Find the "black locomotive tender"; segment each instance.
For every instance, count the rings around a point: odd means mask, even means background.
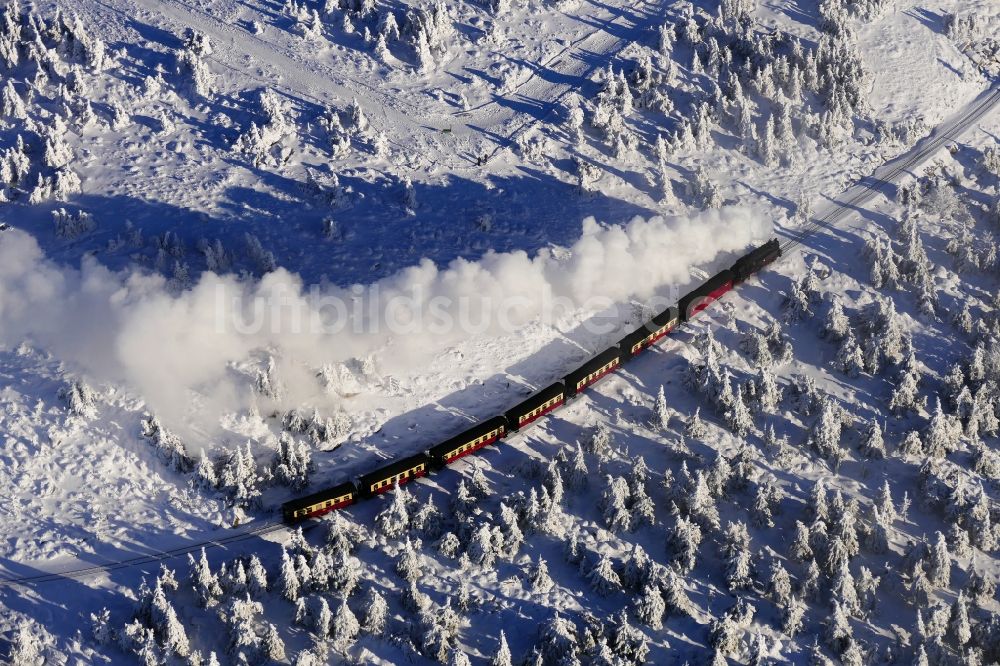
[[[522,429],[560,406],[664,337],[679,324],[691,319],[725,293],[781,256],[780,245],[775,238],[738,259],[731,268],[723,270],[681,298],[676,306],[669,307],[632,332],[625,335],[617,344],[598,354],[560,380],[530,396],[503,414],[479,423],[422,453],[398,460],[360,477],[356,483],[348,482],[282,504],[283,519],[287,522],[295,522],[324,514],[385,492],[448,465],[457,460]]]

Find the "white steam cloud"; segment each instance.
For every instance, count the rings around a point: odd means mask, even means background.
[[[569,248],[546,249],[532,257],[523,252],[491,253],[474,262],[458,259],[441,269],[428,260],[377,283],[363,287],[307,289],[296,275],[280,269],[253,283],[207,273],[191,288],[176,295],[162,277],[109,271],[92,259],[84,259],[79,269],[62,267],[46,259],[32,236],[14,229],[0,233],[0,344],[13,346],[28,340],[97,379],[130,385],[174,428],[211,434],[223,413],[247,406],[251,399],[249,378],[233,369],[263,351],[277,359],[286,394],[281,407],[295,407],[317,394],[316,369],[377,353],[382,371],[399,376],[418,375],[427,362],[455,345],[483,335],[496,335],[547,317],[582,316],[631,299],[646,300],[668,287],[689,285],[693,269],[711,264],[718,255],[731,256],[768,237],[771,225],[747,210],[730,208],[685,218],[636,219],[623,226],[601,226],[592,219],[584,220],[581,237]],[[186,424],[192,401],[200,402],[200,412],[213,415],[216,423]]]

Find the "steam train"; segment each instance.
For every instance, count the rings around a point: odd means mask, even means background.
[[[775,238],[737,259],[731,268],[721,271],[679,299],[677,305],[666,308],[634,331],[627,334],[616,344],[599,353],[563,378],[535,393],[504,413],[477,424],[424,452],[394,461],[357,479],[282,504],[282,515],[285,522],[292,523],[321,515],[383,493],[435,471],[525,428],[562,405],[660,340],[681,323],[690,320],[724,294],[781,256],[780,245]]]

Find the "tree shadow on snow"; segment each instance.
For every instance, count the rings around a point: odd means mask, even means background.
[[[168,203],[126,196],[78,195],[67,203],[49,202],[35,206],[7,205],[1,218],[36,235],[47,252],[57,260],[75,264],[85,252],[113,268],[125,268],[137,259],[150,265],[158,252],[152,238],[171,232],[181,241],[183,253],[170,259],[184,262],[193,277],[206,267],[197,245],[200,240],[220,241],[233,259],[232,270],[259,271],[246,252],[245,234],[255,235],[281,266],[291,266],[309,285],[326,280],[341,286],[374,282],[428,258],[442,267],[458,257],[475,260],[490,251],[503,252],[522,250],[532,254],[552,244],[569,245],[579,238],[581,221],[590,214],[607,223],[624,223],[636,216],[651,216],[657,212],[600,192],[581,194],[577,187],[539,169],[523,167],[515,174],[474,180],[454,175],[435,182],[413,182],[414,208],[407,210],[403,182],[368,169],[341,173],[339,203],[331,203],[331,191],[307,187],[304,175],[295,178],[265,170],[253,170],[253,179],[241,178],[245,165],[234,163],[218,194],[205,193],[216,201],[210,212],[182,208]],[[57,208],[82,209],[94,214],[96,230],[74,239],[56,238],[51,213]],[[141,248],[127,242],[126,222],[143,234]],[[324,238],[323,219],[332,218],[338,228],[331,239]]]
[[[818,29],[819,24],[818,3],[810,0],[788,0],[781,2],[770,2],[764,3],[768,8],[777,13],[783,13],[792,19],[806,26]]]
[[[903,13],[917,20],[933,33],[940,34],[944,34],[944,14],[922,7],[912,7],[914,8],[905,9]]]

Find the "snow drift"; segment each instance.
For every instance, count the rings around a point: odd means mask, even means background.
[[[162,276],[111,272],[89,257],[76,269],[60,266],[45,257],[33,237],[15,229],[0,234],[0,343],[12,346],[28,340],[102,381],[124,382],[142,394],[154,410],[179,426],[193,400],[215,417],[250,404],[252,383],[240,364],[267,353],[277,360],[278,375],[288,390],[277,402],[290,409],[315,392],[317,368],[378,353],[379,368],[398,377],[419,374],[425,363],[455,345],[479,336],[511,333],[532,321],[578,321],[628,299],[646,300],[692,283],[691,270],[727,260],[768,235],[771,225],[747,210],[730,208],[683,218],[635,219],[623,226],[604,226],[589,218],[583,222],[581,237],[569,248],[549,248],[532,257],[523,252],[489,253],[477,261],[455,260],[443,269],[426,260],[376,284],[346,288],[328,286],[307,288],[295,274],[279,269],[252,283],[207,272],[190,288],[175,294]]]

